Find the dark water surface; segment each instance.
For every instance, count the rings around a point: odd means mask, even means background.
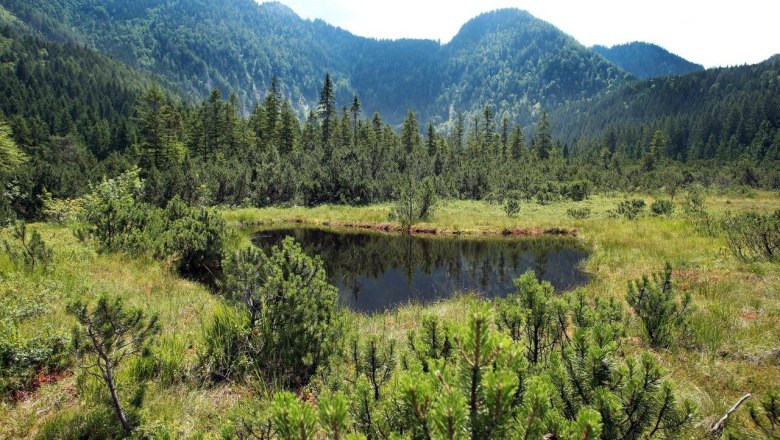
[[[385,310],[411,301],[424,303],[448,297],[456,292],[479,291],[486,297],[503,296],[513,290],[513,279],[531,269],[539,278],[550,281],[557,290],[567,290],[583,284],[588,280],[578,264],[587,257],[587,251],[573,239],[556,237],[533,238],[483,237],[430,237],[399,235],[365,231],[335,230],[294,225],[276,227],[259,231],[253,235],[252,241],[264,250],[280,243],[285,236],[293,236],[308,255],[318,255],[323,259],[331,283],[340,289],[342,304],[358,311],[369,313]]]

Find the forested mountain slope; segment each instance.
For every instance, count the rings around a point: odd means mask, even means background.
[[[583,102],[565,107],[553,114],[552,123],[561,135],[570,142],[589,138],[597,145],[590,145],[621,151],[631,157],[639,157],[647,150],[654,132],[660,128],[667,138],[666,155],[679,160],[716,159],[725,161],[743,158],[760,161],[780,159],[780,57],[776,56],[762,63],[746,66],[712,69],[681,76],[662,77],[633,83],[599,100]]]
[[[654,44],[642,42],[633,42],[609,47],[597,45],[590,48],[605,58],[638,78],[645,79],[653,77],[684,74],[704,70],[704,66],[693,63]]]
[[[301,116],[316,103],[322,78],[327,71],[334,77],[338,101],[346,102],[357,92],[367,112],[381,111],[387,120],[398,125],[410,106],[418,110],[422,120],[441,122],[451,119],[456,111],[476,113],[487,104],[496,107],[496,113],[527,123],[539,114],[539,107],[553,107],[569,100],[588,97],[626,82],[628,75],[553,26],[519,10],[502,10],[484,14],[470,21],[450,43],[443,45],[427,40],[383,41],[359,37],[318,20],[304,20],[280,3],[257,4],[251,0],[148,0],[128,2],[123,0],[1,0],[1,4],[27,24],[53,40],[82,43],[142,70],[157,73],[176,83],[192,98],[203,98],[216,87],[226,95],[236,92],[244,109],[249,111],[261,100],[274,74],[280,79],[283,91],[291,98]]]

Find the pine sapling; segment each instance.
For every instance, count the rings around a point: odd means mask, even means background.
[[[74,331],[74,344],[85,371],[103,380],[109,390],[114,410],[124,430],[128,432],[134,431],[134,427],[127,418],[120,399],[116,375],[117,369],[125,359],[141,354],[146,343],[159,332],[158,319],[154,316],[148,318],[140,309],[126,308],[121,298],[112,298],[102,295],[95,306],[91,307],[86,303],[78,301],[68,305],[67,311],[76,318],[78,324]]]

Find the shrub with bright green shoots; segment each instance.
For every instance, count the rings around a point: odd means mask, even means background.
[[[318,257],[308,257],[292,237],[286,237],[279,246],[274,246],[268,255],[254,249],[241,250],[224,261],[223,291],[226,297],[243,305],[250,316],[248,348],[257,373],[286,384],[295,385],[305,384],[326,356],[325,350],[335,337],[338,290],[328,283],[322,260]]]
[[[680,299],[672,282],[672,266],[667,262],[664,271],[651,277],[646,275],[639,280],[629,281],[628,286],[627,302],[631,306],[641,323],[644,336],[649,345],[654,348],[669,348],[684,335],[692,308],[690,293],[685,293]]]
[[[449,325],[434,315],[425,315],[422,319],[419,329],[410,330],[407,335],[407,345],[410,352],[425,372],[429,372],[429,363],[436,360],[447,359],[451,356],[453,349],[451,331]]]
[[[535,364],[544,361],[556,345],[560,345],[564,334],[561,312],[565,315],[566,304],[560,299],[554,297],[554,287],[547,281],[538,281],[534,273],[530,271],[513,281],[516,290],[497,302],[497,306],[499,318],[498,323],[499,327],[508,331],[512,339],[524,341],[526,348],[526,355],[530,363]]]
[[[272,406],[272,421],[279,438],[283,440],[308,440],[316,438],[318,421],[315,409],[310,405],[301,401],[292,393],[284,391],[276,394],[273,399]]]
[[[346,398],[344,394],[340,393],[327,393],[320,396],[318,400],[318,407],[319,423],[327,439],[340,440],[347,437],[349,428],[348,423],[349,412]]]
[[[378,401],[381,396],[380,390],[383,386],[390,378],[396,363],[395,344],[395,340],[382,338],[376,335],[370,335],[364,342],[359,338],[354,338],[350,344],[352,361],[354,365],[356,379],[362,375],[366,377],[372,386],[374,400]]]

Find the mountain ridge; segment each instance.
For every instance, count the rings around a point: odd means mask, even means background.
[[[495,106],[497,114],[529,124],[543,108],[555,107],[569,100],[587,98],[629,81],[630,77],[552,25],[515,8],[492,11],[469,20],[449,43],[443,45],[433,40],[379,40],[358,36],[320,20],[306,20],[281,3],[258,4],[251,0],[181,1],[144,0],[130,4],[116,0],[64,0],[55,3],[42,0],[2,0],[0,4],[51,39],[72,41],[92,47],[135,68],[159,74],[179,84],[184,93],[195,100],[204,98],[214,87],[226,94],[236,92],[246,112],[262,99],[273,75],[278,77],[286,95],[293,101],[301,116],[315,106],[324,73],[330,72],[334,79],[339,103],[348,103],[354,93],[359,94],[367,112],[379,111],[397,125],[410,107],[418,110],[422,120],[433,120],[437,125],[453,119],[453,113],[477,114],[486,105]],[[480,42],[479,50],[462,50],[471,40]],[[494,61],[509,58],[500,55],[512,55],[512,63]],[[49,17],[64,17],[55,21]]]
[[[625,70],[640,79],[646,79],[654,77],[685,74],[705,70],[703,66],[689,61],[653,43],[635,41],[628,43],[614,45],[609,47],[601,45],[593,45],[591,49]]]

